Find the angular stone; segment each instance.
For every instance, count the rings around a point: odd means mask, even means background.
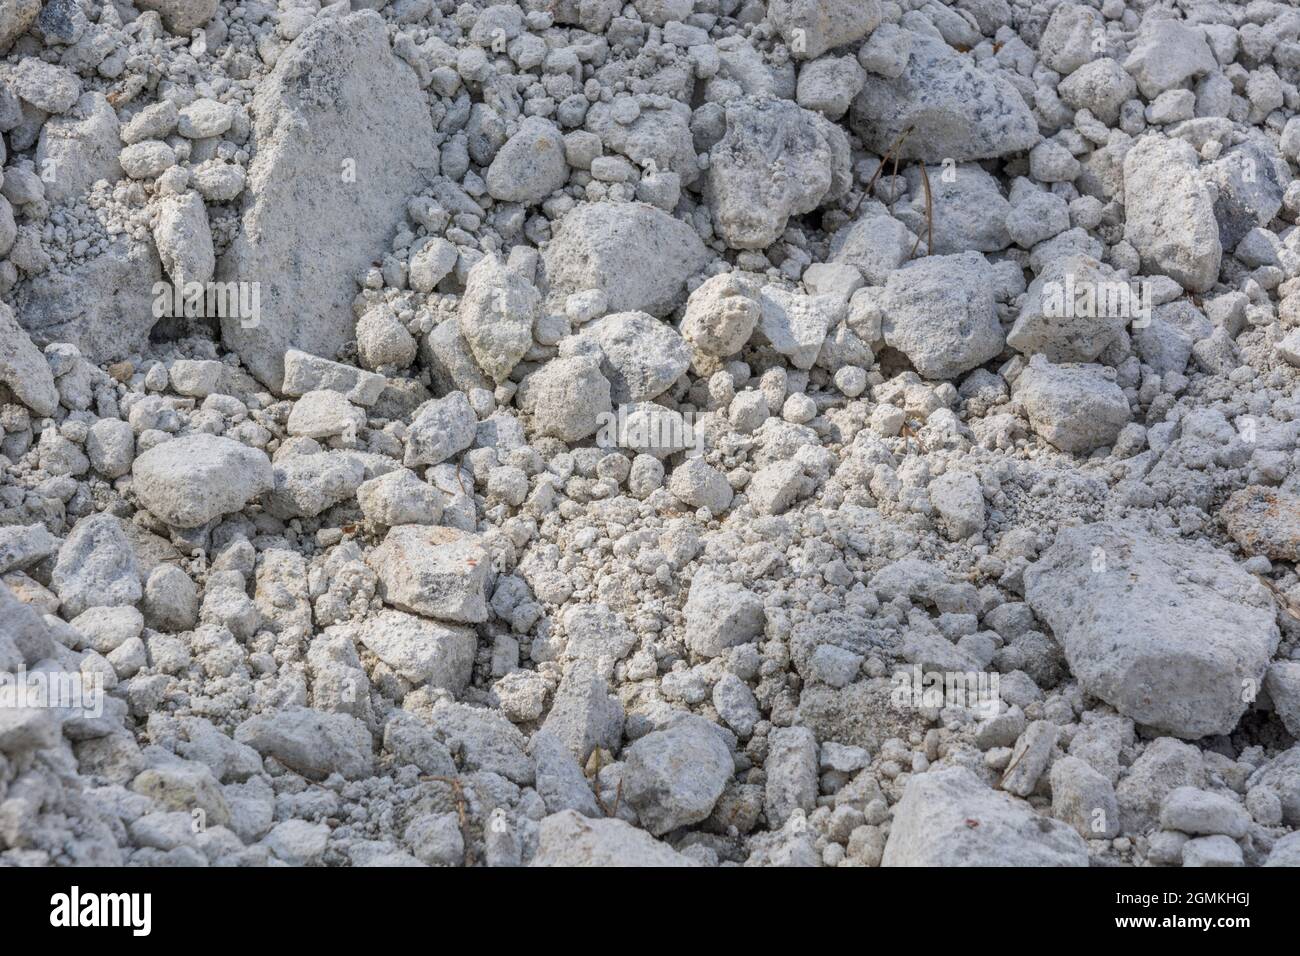
[[[479,624],[488,618],[486,591],[491,568],[489,555],[476,535],[452,528],[433,526],[405,525],[390,529],[382,544],[367,557],[367,562],[379,575],[381,595],[387,603],[406,611],[448,621]]]
[[[427,684],[450,691],[454,695],[459,695],[468,683],[477,647],[477,636],[471,628],[452,626],[392,610],[386,610],[367,618],[360,629],[360,641],[392,669],[415,685]]]
[[[264,452],[229,438],[205,434],[193,434],[156,445],[135,459],[132,466],[132,488],[141,505],[170,526],[178,528],[197,528],[222,515],[240,510],[251,500],[275,487],[271,463]]]

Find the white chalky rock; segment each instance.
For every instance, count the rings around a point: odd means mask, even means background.
[[[328,390],[315,390],[305,394],[296,401],[287,421],[286,428],[290,435],[314,438],[326,438],[339,435],[355,434],[365,423],[365,413],[360,409],[355,407],[340,392]]]
[[[538,202],[566,184],[569,171],[564,155],[561,132],[553,123],[539,116],[525,118],[517,131],[498,151],[486,173],[485,180],[489,194],[498,201],[529,204]]]
[[[284,520],[302,517],[315,517],[334,505],[353,497],[365,478],[365,466],[357,456],[344,452],[317,452],[290,456],[276,461],[272,467],[273,488],[265,495],[264,506],[269,513]]]
[[[640,203],[601,203],[580,204],[555,224],[555,236],[542,252],[552,308],[562,310],[564,301],[570,294],[598,288],[605,293],[610,311],[637,310],[664,317],[683,300],[686,280],[702,269],[712,258],[693,227],[651,206]]]
[[[248,502],[274,487],[271,463],[264,452],[228,438],[204,434],[195,434],[158,444],[136,458],[132,466],[132,488],[141,505],[167,524],[177,528],[197,528],[222,515],[241,510]]]
[[[36,170],[56,170],[57,174],[41,179],[45,198],[51,201],[75,199],[85,195],[97,181],[116,182],[123,175],[119,157],[122,147],[119,122],[116,112],[102,92],[83,93],[74,108],[66,115],[51,117],[43,126],[35,157]]]
[[[427,684],[450,691],[454,695],[459,695],[468,683],[477,646],[477,636],[471,628],[449,625],[393,610],[386,610],[367,619],[361,627],[359,640],[393,670],[417,686]]]
[[[1023,405],[1035,432],[1062,451],[1085,455],[1098,448],[1113,445],[1121,430],[1131,419],[1128,401],[1120,387],[1103,373],[1101,365],[1053,365],[1036,354],[1015,382],[1015,398]]]
[[[291,347],[332,359],[353,335],[355,279],[385,248],[408,203],[437,165],[432,124],[427,110],[409,108],[425,99],[414,70],[392,53],[383,19],[371,10],[314,20],[278,58],[269,76],[258,84],[252,105],[256,150],[249,172],[240,232],[218,265],[218,279],[260,283],[260,320],[252,327],[230,316],[222,319],[222,337],[261,381],[277,390],[283,385],[285,352]]]
[[[641,824],[654,835],[660,836],[680,827],[700,822],[708,817],[734,771],[733,759],[719,732],[711,722],[694,716],[685,716],[663,729],[641,737],[625,751],[623,779],[625,797],[638,814]]]
[[[203,27],[217,11],[219,0],[142,0],[139,8],[158,12],[168,30],[177,36],[188,37],[197,28]]]
[[[696,653],[704,657],[718,657],[731,647],[752,641],[762,633],[765,623],[763,602],[757,595],[742,586],[730,583],[708,570],[699,570],[693,576],[684,611],[686,644]]]
[[[842,194],[847,186],[848,147],[844,132],[821,116],[782,99],[743,100],[726,107],[726,134],[709,152],[708,196],[716,230],[733,249],[762,249],[780,237],[790,216],[801,215]],[[773,175],[774,165],[782,169],[781,175]]]
[[[813,61],[830,49],[857,41],[868,35],[881,22],[882,14],[879,0],[775,0],[768,6],[768,15],[773,25],[778,29],[797,57]]]
[[[968,55],[959,53],[938,37],[909,32],[911,54],[902,73],[892,78],[871,74],[850,111],[850,124],[869,150],[881,155],[891,148],[908,129],[912,130],[895,154],[902,160],[920,159],[937,164],[949,158],[958,162],[995,157],[1029,149],[1040,140],[1033,114],[1017,90],[999,72],[980,69]]]
[[[1051,262],[1030,285],[1015,323],[1007,337],[1007,344],[1027,355],[1042,353],[1052,362],[1092,362],[1121,335],[1128,317],[1136,318],[1136,294],[1128,284],[1116,278],[1096,260],[1087,255],[1071,255]]]
[[[983,531],[985,523],[985,505],[982,487],[977,476],[969,472],[949,471],[930,483],[928,493],[931,503],[939,514],[942,525],[949,540],[958,541]]]
[[[435,486],[420,480],[410,469],[400,468],[364,482],[357,490],[357,500],[366,518],[376,524],[390,527],[409,524],[431,525],[438,523],[444,509],[444,496]]]
[[[1187,142],[1152,133],[1141,138],[1125,155],[1123,166],[1125,210],[1125,237],[1140,254],[1145,270],[1169,276],[1191,292],[1203,292],[1212,286],[1218,277],[1222,255],[1213,194],[1199,173],[1197,153]]]
[[[693,508],[707,508],[713,515],[721,515],[729,507],[733,497],[732,488],[723,473],[699,457],[692,457],[674,469],[668,483],[668,490],[684,504]]]
[[[680,867],[696,865],[691,859],[622,820],[614,818],[588,819],[570,808],[540,820],[538,849],[529,865],[536,867]]]
[[[768,285],[761,292],[759,298],[760,311],[757,331],[779,353],[788,357],[795,368],[808,369],[815,363],[825,341],[827,332],[844,315],[845,307],[836,297],[829,295],[810,296]]]
[[[885,342],[904,353],[924,378],[951,379],[996,357],[1003,348],[1004,338],[994,305],[993,277],[986,260],[977,252],[946,256],[930,256],[913,262],[891,274],[886,285],[882,328]]]
[[[541,311],[541,296],[531,284],[494,254],[488,253],[470,271],[459,307],[460,330],[480,367],[497,383],[504,381],[518,362],[533,344],[533,327]]]
[[[53,415],[59,405],[59,394],[48,364],[27,333],[18,323],[8,304],[0,303],[0,384],[9,388],[17,398],[38,415],[43,417]]]
[[[520,407],[533,418],[533,426],[540,434],[552,436],[568,442],[579,441],[597,432],[612,412],[610,381],[602,374],[600,357],[590,355],[579,355],[574,357],[553,359],[523,381],[519,395]]]
[[[886,866],[1088,866],[1088,851],[1083,839],[1069,825],[1037,815],[1025,801],[993,790],[962,766],[913,775],[894,809],[893,820],[881,865]]]
[[[1132,75],[1143,95],[1149,100],[1170,89],[1182,86],[1187,80],[1217,69],[1218,65],[1202,30],[1193,24],[1168,18],[1152,18],[1144,20],[1136,42],[1124,63],[1124,68]]]
[[[1060,531],[1054,544],[1025,573],[1025,600],[1052,630],[1082,688],[1136,721],[1187,739],[1231,732],[1249,705],[1242,688],[1260,685],[1279,640],[1273,602],[1265,587],[1226,556],[1105,522]]]
[[[492,560],[477,536],[452,528],[414,525],[392,527],[381,545],[368,556],[367,563],[379,575],[381,595],[387,603],[403,610],[442,620],[467,623],[480,623],[488,619],[486,595]]]
[[[51,575],[51,586],[61,602],[64,614],[69,617],[78,615],[90,607],[134,605],[141,598],[142,590],[135,552],[118,518],[105,513],[87,516],[77,523],[60,547]]]
[[[290,707],[283,710],[259,714],[248,718],[235,729],[235,741],[251,747],[265,757],[272,757],[285,766],[311,780],[322,780],[335,772],[348,779],[362,779],[371,775],[373,763],[373,738],[363,722],[346,713],[327,713],[304,707]]]
[[[585,325],[577,337],[584,345],[597,347],[602,357],[601,371],[610,384],[611,400],[617,405],[650,401],[666,391],[689,367],[690,351],[684,339],[673,327],[645,312],[616,312]]]
[[[386,384],[383,376],[325,359],[291,348],[284,356],[285,372],[283,387],[284,394],[293,397],[300,397],[311,391],[326,389],[339,392],[354,404],[369,407],[378,400]]]
[[[707,355],[724,358],[739,352],[749,339],[759,318],[760,307],[748,284],[731,274],[725,273],[706,280],[689,296],[681,325],[681,333],[692,346]]]
[[[413,418],[407,435],[404,462],[408,467],[420,465],[436,465],[470,447],[474,441],[478,419],[464,393],[457,391],[442,398],[430,401],[421,406]]]

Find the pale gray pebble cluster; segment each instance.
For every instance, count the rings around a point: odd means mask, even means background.
[[[1288,2],[1191,0],[339,0],[0,0],[0,674],[0,865],[1300,866],[1300,10]],[[44,705],[17,691],[74,677],[103,690],[96,709]],[[1089,313],[1104,293],[1128,308]]]

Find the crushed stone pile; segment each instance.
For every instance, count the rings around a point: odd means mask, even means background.
[[[363,0],[0,0],[0,865],[655,866],[1300,866],[1300,8],[1271,0]]]

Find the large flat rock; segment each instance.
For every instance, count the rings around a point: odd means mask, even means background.
[[[356,279],[386,247],[409,199],[436,170],[434,130],[415,72],[392,53],[382,19],[373,10],[314,22],[285,51],[254,97],[256,153],[250,171],[240,234],[217,266],[222,281],[260,282],[260,318],[255,324],[237,317],[223,317],[222,335],[259,380],[278,391],[283,381],[285,352],[293,347],[330,360],[353,335]]]

